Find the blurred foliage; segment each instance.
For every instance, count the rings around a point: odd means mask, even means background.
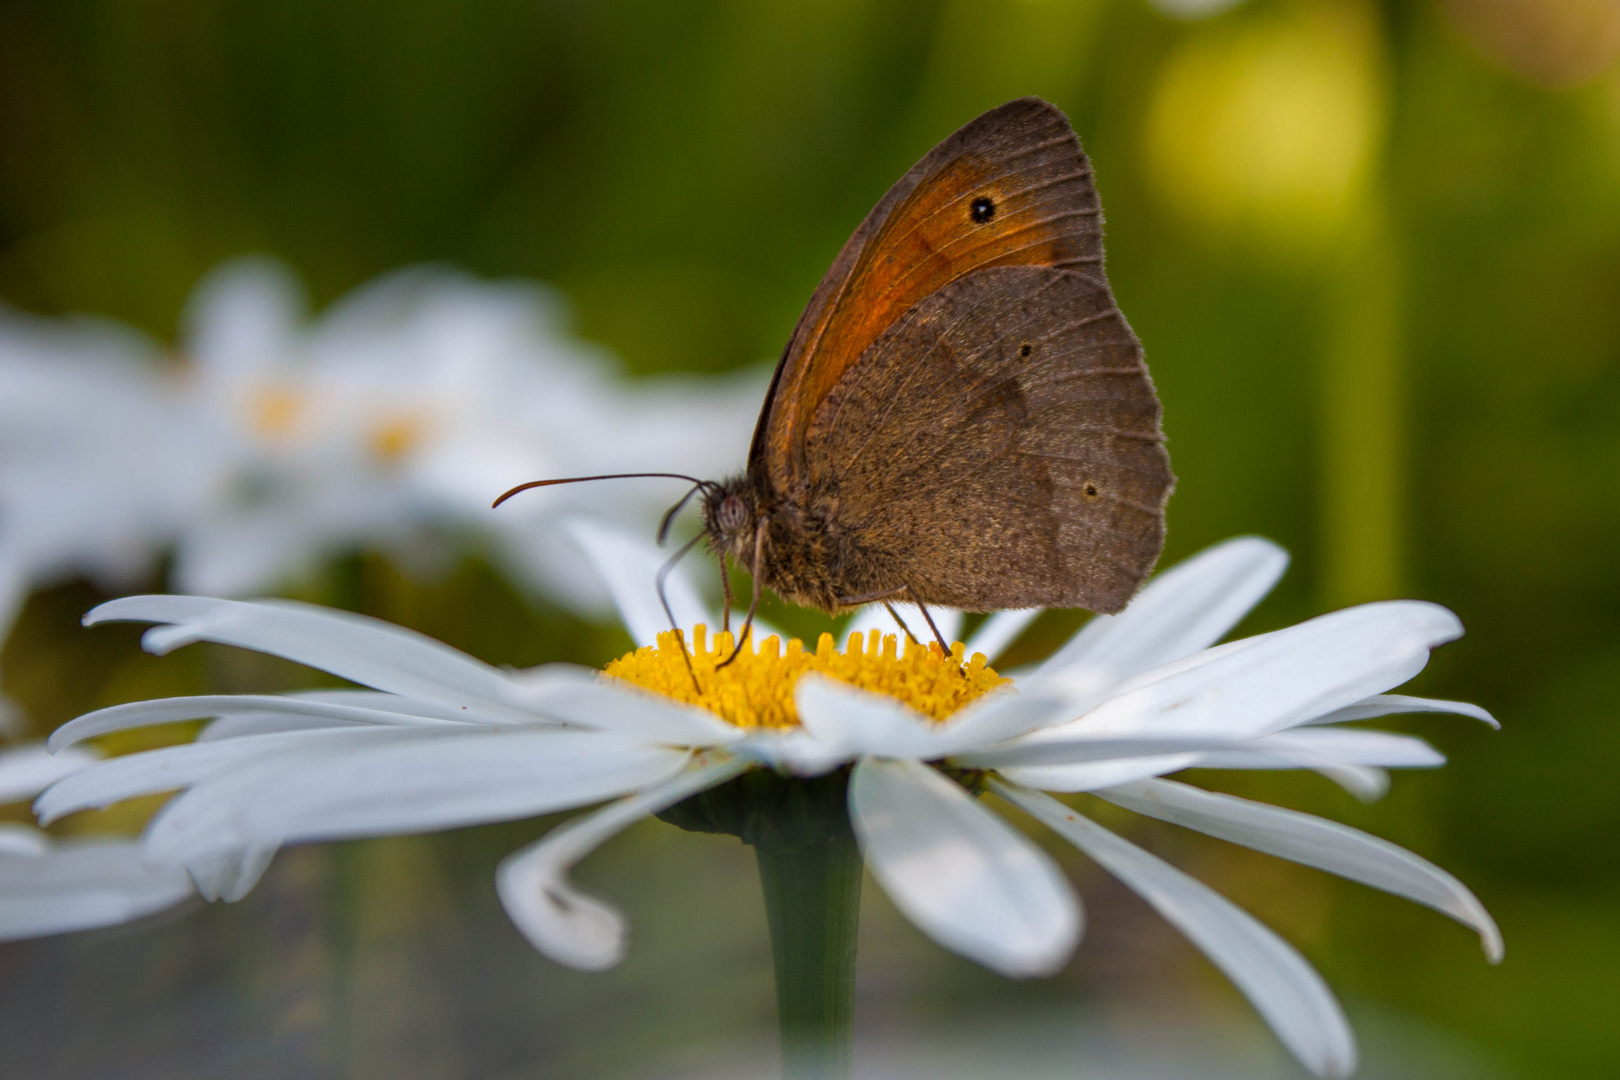
[[[1462,931],[1414,906],[1161,828],[1138,832],[1297,940],[1349,999],[1422,1019],[1513,1076],[1598,1079],[1620,1069],[1620,786],[1620,300],[1620,31],[1603,0],[1256,0],[1205,22],[1174,22],[1138,0],[831,0],[813,5],[635,0],[295,0],[254,6],[213,0],[0,0],[0,297],[29,309],[114,315],[171,341],[186,293],[223,257],[258,250],[288,259],[322,302],[397,265],[430,260],[557,283],[576,301],[582,328],[642,372],[727,369],[774,358],[822,270],[872,202],[926,148],[984,108],[1032,92],[1065,108],[1094,159],[1109,218],[1110,273],[1161,387],[1179,482],[1167,560],[1234,533],[1263,532],[1296,553],[1295,570],[1248,627],[1265,630],[1347,602],[1404,594],[1450,604],[1471,632],[1438,654],[1416,691],[1482,702],[1505,722],[1498,735],[1439,718],[1412,725],[1452,755],[1444,771],[1399,777],[1389,799],[1365,808],[1310,777],[1207,777],[1213,783],[1327,813],[1414,847],[1471,883],[1504,926],[1509,958],[1490,970]],[[645,826],[585,868],[640,921],[630,964],[608,977],[562,973],[530,953],[493,907],[492,862],[539,829],[527,823],[443,837],[291,852],[253,899],[136,937],[119,931],[11,946],[0,954],[0,1042],[28,1076],[259,1074],[306,1075],[309,1061],[342,1062],[341,1075],[594,1075],[769,1024],[768,955],[748,860],[733,846]],[[873,1024],[1061,1005],[1081,990],[1181,1008],[1185,970],[1208,1002],[1236,996],[1139,905],[1064,854],[1086,891],[1094,929],[1071,970],[1050,983],[1011,985],[925,945],[871,897],[860,1006]],[[130,628],[76,629],[92,590],[72,584],[34,598],[3,656],[8,688],[47,727],[91,706],[164,692],[289,686],[303,675],[196,648],[162,661],[139,655]],[[433,586],[415,586],[359,552],[302,595],[413,624],[496,663],[607,659],[628,639],[534,607],[474,562]],[[1079,618],[1044,619],[1018,648],[1033,655]],[[352,897],[336,905],[305,910],[321,889]]]

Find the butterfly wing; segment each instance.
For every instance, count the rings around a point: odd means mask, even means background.
[[[1033,266],[1070,269],[1107,287],[1102,270],[1101,212],[1089,164],[1066,117],[1047,102],[1027,97],[987,112],[939,144],[890,189],[848,241],[808,303],[778,365],[755,435],[749,458],[750,478],[778,499],[802,499],[809,464],[806,438],[812,417],[843,376],[896,320],[921,300],[970,273],[992,267]]]
[[[925,297],[879,336],[818,406],[807,427],[807,513],[824,524],[827,549],[846,596],[869,596],[905,586],[914,599],[970,610],[1076,605],[1100,612],[1118,612],[1150,571],[1162,547],[1164,506],[1174,482],[1160,431],[1160,408],[1135,337],[1106,287],[1086,274],[1017,265],[974,272]]]

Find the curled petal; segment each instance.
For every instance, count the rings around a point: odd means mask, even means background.
[[[1078,899],[1049,856],[936,770],[918,762],[869,759],[857,763],[849,786],[851,821],[874,876],[909,919],[944,946],[1012,978],[1051,974],[1067,961],[1079,939],[1083,923]]]
[[[628,826],[695,793],[719,785],[751,767],[742,759],[723,758],[710,761],[696,760],[684,772],[666,782],[559,826],[538,842],[505,858],[497,870],[496,882],[501,901],[515,925],[538,950],[559,963],[582,970],[604,970],[616,965],[625,954],[627,935],[623,917],[609,905],[575,888],[568,876],[572,866],[606,840]]]
[[[1096,824],[1047,795],[992,780],[992,789],[1048,825],[1136,892],[1187,937],[1235,983],[1299,1060],[1320,1077],[1348,1077],[1354,1070],[1357,1056],[1353,1035],[1336,999],[1317,973],[1290,945],[1234,904],[1162,860]]]

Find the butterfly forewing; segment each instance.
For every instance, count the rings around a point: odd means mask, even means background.
[[[1017,265],[1071,268],[1102,282],[1101,220],[1090,166],[1064,114],[1045,102],[1025,98],[986,113],[937,146],[896,184],[852,236],[811,299],[781,361],[750,454],[750,472],[778,494],[791,499],[806,477],[808,448],[805,441],[811,418],[839,381],[884,331],[919,301],[968,274],[991,267]]]

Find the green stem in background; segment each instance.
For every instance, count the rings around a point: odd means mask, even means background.
[[[863,861],[847,815],[848,768],[812,779],[790,778],[759,768],[681,802],[658,816],[687,830],[735,835],[756,849],[773,949],[785,1080],[846,1080],[851,1076],[856,945]]]
[[[1403,285],[1396,245],[1378,205],[1369,205],[1357,217],[1358,225],[1334,273],[1323,389],[1323,480],[1322,487],[1323,599],[1330,608],[1399,596],[1403,564],[1405,481],[1403,346],[1399,296]]]
[[[863,864],[854,836],[829,838],[801,846],[768,842],[755,845],[771,935],[785,1080],[842,1080],[851,1076],[852,1064],[856,943]]]

